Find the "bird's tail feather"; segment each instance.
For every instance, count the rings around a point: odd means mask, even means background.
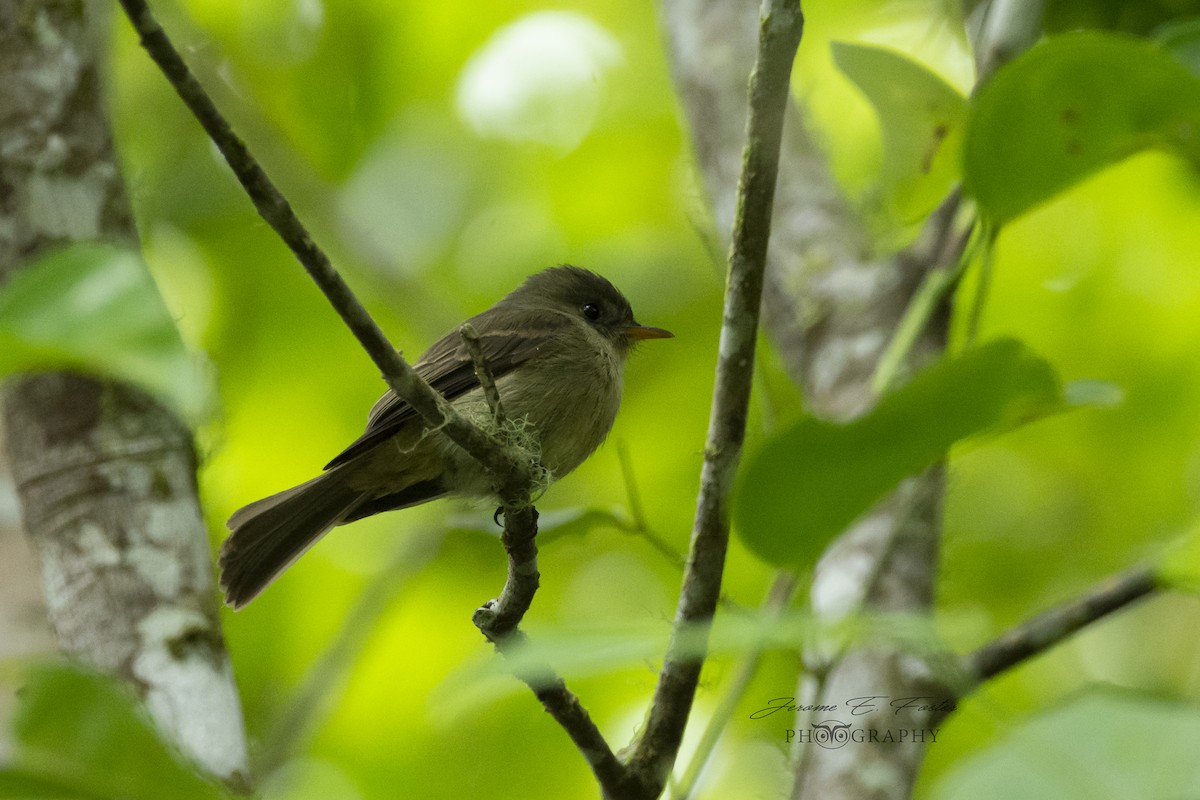
[[[360,505],[369,499],[369,492],[348,486],[342,470],[334,469],[307,482],[250,504],[235,512],[228,522],[231,533],[222,546],[219,560],[221,573],[220,582],[229,605],[238,609],[250,602],[280,574],[331,529],[347,520]]]

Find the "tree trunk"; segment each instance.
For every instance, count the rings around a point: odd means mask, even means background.
[[[845,420],[861,415],[874,404],[869,382],[876,363],[932,259],[905,255],[875,257],[869,233],[834,181],[826,158],[806,128],[800,107],[789,110],[776,199],[763,309],[765,325],[793,379],[801,385],[811,412],[826,419]],[[664,20],[675,81],[690,129],[696,159],[720,233],[730,231],[746,115],[746,80],[753,63],[758,4],[749,0],[663,0]],[[814,610],[825,619],[866,611],[929,613],[935,586],[943,477],[940,467],[905,483],[835,542],[817,565],[811,597]],[[908,798],[925,750],[919,742],[890,745],[851,742],[840,749],[808,747],[799,762],[795,798]],[[823,680],[804,679],[803,703],[845,705],[849,699],[864,696],[912,697],[931,694],[933,678],[923,663],[888,645],[859,647],[830,662]],[[916,713],[898,718],[888,709],[854,718],[855,727],[880,731],[922,727],[929,715]],[[912,351],[912,365],[935,358],[944,349],[946,316],[943,312]],[[805,662],[823,669],[829,654],[808,652]],[[799,720],[799,729],[823,720]]]
[[[136,387],[83,375],[59,372],[20,376],[6,385],[3,399],[8,452],[22,512],[22,522],[39,562],[50,618],[60,649],[133,685],[161,729],[204,769],[236,786],[246,781],[246,755],[239,700],[220,629],[207,537],[196,493],[196,462],[190,432],[172,413]],[[103,104],[100,69],[109,5],[78,0],[0,0],[0,284],[51,249],[77,241],[108,241],[136,247],[136,233],[113,151]]]

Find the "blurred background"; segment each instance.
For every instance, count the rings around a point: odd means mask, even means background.
[[[595,507],[629,520],[631,486],[652,532],[681,555],[687,548],[706,427],[720,310],[723,263],[683,137],[654,7],[639,0],[418,4],[397,0],[187,0],[157,4],[165,24],[210,91],[398,347],[411,359],[460,320],[488,306],[534,271],[559,262],[582,265],[610,277],[629,297],[640,321],[674,330],[677,339],[647,344],[630,361],[623,409],[607,445],[538,502],[549,522]],[[1160,153],[1133,157],[1010,225],[1000,237],[981,338],[1016,335],[1056,365],[1065,379],[1100,379],[1121,387],[1122,404],[1059,416],[956,452],[950,466],[938,624],[951,645],[963,651],[1158,549],[1190,523],[1200,503],[1200,225],[1200,186],[1185,164]],[[594,796],[592,776],[567,738],[516,680],[502,679],[474,692],[455,679],[467,665],[492,658],[469,616],[504,584],[504,557],[487,509],[439,503],[338,528],[245,611],[224,617],[253,745],[278,765],[265,786],[268,798],[496,797],[558,798]],[[123,18],[113,18],[110,86],[115,130],[150,267],[187,341],[211,360],[219,379],[219,400],[199,432],[202,491],[215,550],[230,512],[247,502],[307,479],[360,432],[382,385],[374,368],[285,248],[258,218],[216,152],[137,44]],[[1100,625],[988,686],[945,725],[930,753],[920,789],[932,793],[949,769],[1033,712],[1099,680],[1196,700],[1200,685],[1196,599],[1159,597]],[[869,41],[903,49],[967,92],[973,80],[958,4],[944,0],[806,1],[807,30],[793,82],[849,193],[869,205],[881,156],[877,123],[867,102],[831,63],[831,40]],[[666,638],[682,574],[671,556],[642,535],[602,522],[567,526],[541,549],[542,588],[525,624],[531,638],[638,628]],[[706,774],[704,797],[778,797],[788,784],[782,722],[748,719],[767,699],[794,694],[798,657],[769,655]],[[657,660],[612,661],[568,679],[610,741],[620,747],[636,730],[653,689]],[[1050,2],[1051,27],[1104,27],[1146,32],[1180,3]],[[804,408],[767,347],[751,425],[750,447]],[[762,601],[773,571],[734,542],[725,591],[747,607]],[[714,706],[734,661],[718,658],[706,667],[691,734]],[[0,588],[29,570],[4,534]],[[882,242],[904,238],[904,221],[880,220]],[[0,524],[15,527],[15,504],[0,490]],[[34,637],[3,649],[35,651],[50,640]],[[294,756],[273,756],[293,733]]]

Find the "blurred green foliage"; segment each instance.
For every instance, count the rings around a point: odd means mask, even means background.
[[[1172,151],[1194,163],[1200,163],[1200,83],[1174,55],[1150,42],[1127,37],[1089,32],[1058,37],[1036,46],[985,84],[974,101],[964,148],[965,186],[989,217],[997,223],[1006,222],[1085,177],[1142,149],[1157,148]]]
[[[1014,797],[1071,800],[1101,797],[1187,797],[1200,782],[1200,770],[1193,756],[1193,745],[1200,736],[1200,717],[1189,704],[1170,701],[1144,693],[1104,687],[1085,691],[1024,722],[950,772],[932,798],[944,800],[968,797],[974,800],[997,800]]]
[[[541,553],[542,589],[526,624],[532,639],[631,626],[666,638],[678,588],[679,568],[661,544],[685,551],[693,514],[720,315],[721,266],[679,121],[653,6],[633,0],[465,4],[362,0],[183,0],[160,8],[165,23],[212,93],[400,348],[411,355],[545,265],[567,261],[599,270],[625,291],[642,321],[674,330],[678,338],[645,346],[629,363],[624,407],[608,446],[541,498],[538,507],[563,524]],[[1017,337],[1069,382],[1088,378],[1120,386],[1125,401],[1115,408],[1056,416],[950,455],[938,627],[955,648],[968,649],[1132,561],[1151,556],[1193,522],[1200,500],[1200,278],[1200,191],[1190,166],[1172,153],[1114,149],[1103,163],[1050,187],[1000,231],[988,284],[969,270],[959,300],[988,292],[979,340]],[[569,741],[525,691],[497,693],[465,714],[446,707],[446,680],[488,650],[469,620],[474,606],[499,592],[505,561],[485,510],[439,504],[357,523],[328,537],[245,612],[224,617],[255,752],[276,755],[278,722],[312,699],[310,671],[335,641],[357,648],[328,679],[289,760],[262,778],[266,798],[594,797],[592,777]],[[220,416],[199,431],[205,458],[201,481],[214,547],[232,510],[309,477],[359,431],[382,385],[369,362],[286,251],[254,213],[195,124],[117,17],[110,70],[113,117],[150,268],[188,345],[206,352],[219,372]],[[1194,704],[1200,694],[1195,599],[1167,595],[1122,614],[988,685],[947,721],[929,752],[921,791],[939,797],[989,754],[1023,733],[1026,716],[1093,682],[1113,682]],[[869,209],[895,189],[885,185],[889,127],[831,59],[830,42],[847,39],[904,52],[967,96],[973,83],[957,5],[939,0],[810,0],[795,83],[847,189]],[[700,785],[706,798],[774,797],[786,787],[784,721],[749,719],[768,699],[794,694],[799,659],[779,650],[768,654]],[[656,659],[627,661],[571,680],[603,732],[619,746],[637,729],[654,683]],[[1118,28],[1142,35],[1192,8],[1187,2],[1050,2],[1050,25]],[[800,404],[767,355],[751,424],[748,457],[797,416]],[[772,569],[734,541],[725,588],[736,603],[752,607],[766,591]],[[714,707],[737,656],[730,652],[706,665],[692,735]],[[393,554],[421,535],[431,541],[423,567],[396,580]],[[635,511],[613,441],[626,446],[641,510]],[[1033,95],[1008,124],[1045,122]],[[36,797],[35,775],[7,775]],[[1013,180],[1037,170],[1018,159]],[[366,592],[373,614],[354,614]]]
[[[960,179],[960,150],[967,109],[967,99],[937,73],[902,55],[879,47],[840,42],[833,45],[832,53],[837,65],[869,98],[879,120],[883,152],[879,181],[890,212],[903,221],[918,222],[939,204]]]
[[[19,745],[10,766],[0,767],[0,798],[79,798],[83,800],[124,797],[130,800],[225,800],[232,795],[198,775],[175,750],[164,744],[132,691],[110,678],[63,665],[32,670],[26,677],[20,708],[11,725]]]
[[[138,253],[96,243],[81,243],[51,252],[18,272],[0,294],[0,375],[31,369],[58,368],[81,370],[132,381],[167,399],[183,418],[201,424],[212,410],[212,389],[205,363],[184,347],[178,330]]]
[[[843,424],[806,417],[773,437],[741,468],[732,513],[740,534],[751,550],[771,563],[803,569],[815,562],[833,538],[907,477],[918,474],[942,458],[956,442],[986,432],[1002,432],[1065,408],[1062,386],[1052,367],[1013,339],[991,342],[942,360],[917,374],[909,383],[882,398],[869,413]]]

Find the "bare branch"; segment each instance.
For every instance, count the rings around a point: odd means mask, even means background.
[[[677,755],[699,678],[704,656],[683,651],[681,637],[683,630],[712,619],[718,601],[729,534],[728,499],[744,439],[784,117],[788,101],[791,69],[803,30],[803,17],[798,0],[763,0],[757,61],[751,77],[747,134],[726,284],[725,302],[713,400],[689,558],[672,635],[646,725],[629,762],[634,778],[647,789],[647,796],[658,796]]]
[[[403,360],[301,223],[291,207],[218,110],[151,13],[144,0],[120,0],[143,45],[220,150],[261,215],[283,239],[376,364],[390,388],[414,408],[429,426],[440,429],[494,474],[505,511],[505,532],[503,540],[509,559],[509,577],[499,599],[476,611],[473,621],[493,641],[514,628],[528,608],[537,589],[536,544],[536,513],[531,504],[533,465],[462,416]],[[483,368],[481,383],[492,388],[488,400],[499,410],[499,398],[480,352],[475,369]],[[470,348],[469,333],[463,335]]]
[[[677,785],[673,787],[672,796],[684,800],[692,797],[696,784],[737,708],[758,671],[763,659],[764,650],[763,646],[756,646],[744,653],[718,706],[713,712],[687,767]],[[777,619],[789,605],[795,592],[797,581],[795,573],[790,570],[779,570],[762,605],[764,619]]]
[[[636,796],[627,770],[614,753],[577,697],[567,689],[563,680],[548,665],[533,669],[522,669],[516,676],[528,685],[546,710],[568,734],[592,769],[606,799],[611,800]],[[520,647],[526,639],[520,630],[513,630],[496,644],[501,653],[511,652],[510,648]]]
[[[222,153],[262,217],[286,243],[377,366],[388,386],[416,410],[428,425],[442,429],[448,437],[488,468],[497,478],[502,494],[527,504],[532,472],[531,467],[461,415],[405,363],[332,264],[326,254],[316,245],[284,196],[279,192],[196,79],[143,0],[119,0],[145,48]]]
[[[1141,566],[1102,581],[1075,599],[1040,614],[1012,628],[960,660],[963,671],[974,684],[982,683],[1034,656],[1041,654],[1085,627],[1157,591],[1160,587],[1153,568]]]
[[[142,0],[120,0],[144,46],[221,151],[261,215],[284,240],[377,365],[391,389],[413,407],[431,427],[437,427],[490,470],[496,479],[505,517],[503,542],[508,558],[507,580],[499,598],[476,610],[472,621],[502,652],[523,636],[516,627],[529,607],[539,584],[536,541],[537,513],[530,500],[535,466],[527,457],[494,438],[457,413],[454,408],[428,386],[398,354],[298,219],[288,202],[275,187],[201,87]],[[625,771],[577,699],[558,678],[547,670],[537,676],[523,676],[545,707],[575,741],[608,794],[621,797],[620,784],[626,781]],[[483,357],[477,336],[468,324],[460,330],[496,420],[503,420],[503,410],[496,384]]]
[[[498,599],[491,600],[474,612],[472,621],[489,640],[501,646],[505,637],[514,631],[531,604],[540,582],[537,558],[536,534],[538,513],[532,505],[510,507],[507,503],[504,507],[505,527],[501,539],[508,557],[508,565],[506,582]]]
[[[469,323],[463,323],[459,328],[460,335],[472,360],[475,374],[480,383],[490,410],[497,426],[501,426],[506,418],[503,408],[500,395],[493,375],[485,359],[479,337],[473,326]]]

